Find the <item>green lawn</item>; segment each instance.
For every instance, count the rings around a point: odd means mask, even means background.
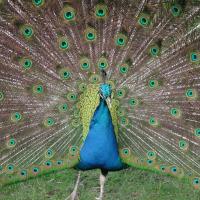
[[[113,172],[109,173],[105,187],[105,200],[200,200],[200,191],[194,190],[188,183],[184,183],[174,177],[164,176],[150,172],[140,170],[132,169],[128,169],[118,172]],[[27,181],[14,184],[0,188],[0,200],[65,200],[68,195],[72,192],[75,181],[76,181],[77,171],[73,170],[66,170],[54,173],[53,173],[32,179]],[[81,176],[81,180],[78,192],[79,194],[79,200],[94,200],[96,196],[98,196],[99,187],[99,183],[98,179],[99,175],[99,170],[94,170],[92,171],[82,172]]]

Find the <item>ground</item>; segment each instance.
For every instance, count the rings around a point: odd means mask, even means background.
[[[165,176],[149,172],[136,169],[128,169],[118,172],[112,172],[108,174],[107,181],[105,187],[105,196],[104,200],[166,200],[200,200],[200,191],[194,190],[189,183],[185,183],[173,177]],[[68,169],[58,172],[49,174],[29,180],[25,182],[16,183],[11,185],[0,188],[0,199],[3,200],[65,200],[68,195],[72,192],[75,181],[76,181],[77,171]],[[81,182],[78,190],[79,196],[79,200],[94,200],[96,196],[98,196],[99,187],[98,183],[99,170],[94,170],[81,173]]]

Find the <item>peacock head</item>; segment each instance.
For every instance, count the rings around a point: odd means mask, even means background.
[[[111,86],[108,84],[104,84],[106,83],[100,85],[100,94],[103,99],[106,99],[111,96],[112,90]]]

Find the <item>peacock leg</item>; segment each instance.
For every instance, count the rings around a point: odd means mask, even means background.
[[[77,198],[77,192],[80,181],[80,176],[81,172],[79,170],[77,180],[73,191],[70,196],[69,196],[64,200],[68,200],[68,199],[72,200],[76,200]]]
[[[106,177],[108,173],[108,171],[102,170],[101,169],[100,180],[100,193],[99,197],[96,197],[96,200],[102,200],[103,198],[104,191],[104,187],[106,179]]]

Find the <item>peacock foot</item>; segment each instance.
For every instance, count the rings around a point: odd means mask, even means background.
[[[70,195],[64,200],[78,200],[79,199],[77,193],[79,192],[77,192],[80,181],[80,176],[81,172],[79,171],[77,179],[73,192],[72,191],[71,195]]]
[[[94,198],[97,200],[103,200],[103,196],[99,195],[101,196]]]
[[[73,191],[65,200],[79,200],[79,198],[76,192],[77,191]]]
[[[103,200],[104,188],[105,183],[106,179],[106,176],[108,172],[106,171],[101,170],[100,177],[99,176],[100,184],[100,193],[99,197],[96,197],[96,200]]]

